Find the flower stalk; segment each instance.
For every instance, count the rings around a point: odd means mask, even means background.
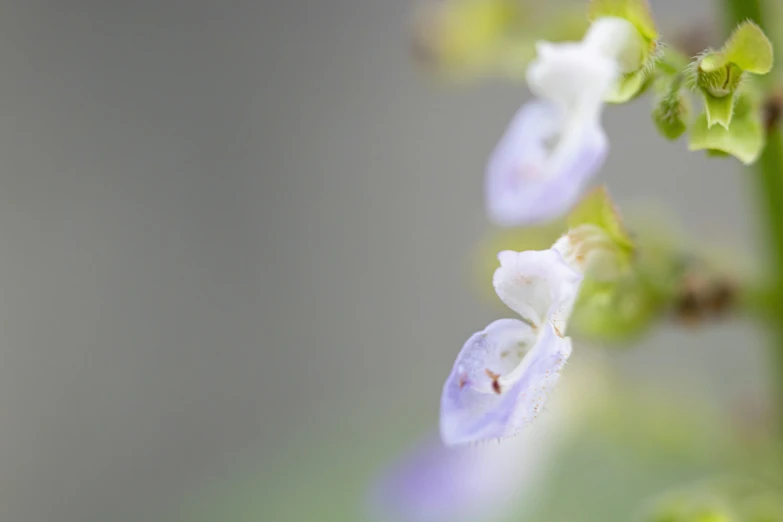
[[[765,249],[767,274],[770,292],[767,301],[767,322],[770,338],[771,359],[770,364],[774,389],[774,398],[779,429],[783,434],[783,136],[779,117],[767,121],[767,144],[758,161],[753,167],[754,194],[761,218],[760,225],[762,241]],[[722,0],[724,10],[726,27],[729,32],[740,23],[746,20],[753,20],[768,34],[772,28],[765,26],[766,16],[764,0]],[[769,75],[765,80],[772,81],[773,75]],[[772,85],[767,84],[769,91]]]

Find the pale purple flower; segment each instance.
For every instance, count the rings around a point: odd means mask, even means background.
[[[603,163],[608,152],[608,142],[603,131],[596,122],[586,122],[575,125],[566,123],[566,114],[553,103],[536,100],[522,106],[513,119],[507,131],[490,158],[485,179],[486,204],[490,219],[498,225],[505,226],[526,225],[549,221],[564,213],[574,205],[590,179]]]
[[[524,459],[520,459],[522,447],[518,444],[488,446],[480,448],[447,448],[434,438],[420,445],[385,472],[376,490],[372,510],[375,519],[391,522],[462,522],[491,520],[495,516],[506,511],[513,498],[524,463]]]
[[[528,66],[527,79],[531,92],[539,98],[521,106],[490,158],[486,169],[485,186],[486,204],[490,219],[502,226],[525,225],[550,220],[568,211],[576,202],[589,180],[603,164],[608,151],[608,142],[600,122],[603,101],[621,74],[627,70],[641,51],[638,32],[632,24],[619,18],[603,18],[593,23],[582,42],[550,43],[542,42],[537,45],[537,58]]]
[[[539,416],[550,394],[558,381],[560,373],[571,352],[571,340],[563,335],[582,280],[582,272],[564,260],[560,251],[553,248],[545,251],[501,252],[498,256],[501,265],[494,274],[493,283],[499,298],[523,319],[503,319],[493,322],[483,330],[472,335],[464,345],[443,388],[440,418],[441,438],[446,445],[451,446],[491,439],[502,439],[515,435]]]
[[[524,436],[498,444],[491,443],[480,446],[445,447],[435,436],[416,447],[384,472],[374,489],[371,507],[371,519],[386,522],[486,522],[502,518],[517,506],[530,508],[540,487],[544,486],[547,477],[548,461],[564,439],[558,426],[542,426],[541,430],[529,432]]]

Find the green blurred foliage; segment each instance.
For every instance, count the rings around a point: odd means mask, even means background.
[[[565,448],[551,464],[547,492],[532,513],[522,508],[509,516],[509,521],[542,522],[628,521],[642,513],[649,522],[770,522],[783,520],[780,487],[780,453],[762,429],[710,410],[706,405],[668,394],[665,389],[643,389],[629,377],[601,369],[579,385],[592,388],[578,408],[583,410]],[[385,463],[394,458],[414,430],[403,417],[382,437],[355,436],[348,439],[338,432],[311,431],[298,439],[279,441],[279,455],[263,469],[247,464],[250,470],[191,499],[177,522],[346,522],[367,520],[364,505],[368,488]],[[586,223],[599,224],[628,255],[633,268],[614,281],[586,281],[572,320],[572,335],[603,340],[625,340],[643,332],[660,317],[671,302],[683,272],[682,245],[677,235],[656,221],[628,221],[634,236],[628,234],[608,198],[590,199],[567,219],[528,229],[495,229],[476,250],[479,291],[501,307],[492,289],[491,275],[497,267],[496,254],[502,250],[540,250],[548,248],[570,227]],[[461,79],[495,75],[522,79],[536,40],[576,40],[587,26],[581,2],[564,11],[541,9],[542,5],[522,0],[448,0],[420,11],[416,24],[416,53],[436,72]],[[762,144],[758,106],[753,97],[740,94],[734,103],[706,101],[709,111],[698,118],[691,130],[691,149],[733,155],[747,163],[754,161]],[[734,100],[740,69],[759,74],[771,65],[755,26],[742,26],[720,51],[703,56],[700,88],[713,98]],[[690,110],[680,93],[681,63],[670,70],[653,115],[660,131],[670,139],[682,135]],[[657,31],[645,0],[592,0],[589,16],[622,16],[632,21],[649,43],[647,61],[657,59]],[[611,101],[627,101],[652,84],[651,67],[645,67],[623,78]],[[390,415],[385,411],[361,421],[372,426]],[[704,478],[719,475],[731,478],[723,483],[704,482]],[[698,484],[673,491],[672,484]],[[663,55],[661,70],[671,65]],[[715,91],[729,85],[727,94]]]
[[[634,250],[634,244],[624,224],[619,212],[611,198],[605,186],[601,186],[589,191],[567,216],[567,225],[571,230],[582,225],[594,225],[604,232],[617,251],[618,256],[623,256],[625,262],[629,262]]]
[[[567,410],[577,421],[570,431],[566,444],[550,465],[544,493],[532,511],[523,506],[509,515],[508,522],[600,522],[632,520],[662,494],[671,491],[672,484],[689,484],[717,474],[732,476],[756,469],[761,455],[768,455],[768,442],[764,433],[755,433],[751,452],[745,431],[737,429],[736,420],[711,410],[704,404],[668,393],[665,389],[644,388],[611,368],[593,364],[577,357],[563,377],[571,380],[569,398],[576,397]],[[403,427],[396,432],[390,431],[380,438],[355,438],[350,441],[314,432],[304,439],[280,447],[280,458],[274,469],[258,469],[241,479],[223,485],[222,491],[210,491],[190,504],[184,515],[171,519],[180,522],[235,522],[268,521],[369,522],[364,506],[369,487],[388,461],[393,461],[410,436],[410,430]],[[738,506],[759,516],[748,521],[764,521],[778,507],[774,501],[752,487]],[[371,426],[377,419],[366,418],[365,422]]]
[[[524,80],[527,65],[535,56],[535,43],[540,40],[562,41],[581,39],[588,25],[582,4],[574,2],[551,6],[526,0],[445,0],[437,2],[430,0],[421,4],[415,13],[413,39],[415,56],[428,70],[451,79],[470,80],[490,76]]]
[[[658,32],[652,14],[648,0],[590,0],[588,7],[589,17],[591,21],[601,17],[616,17],[623,18],[632,23],[646,40],[651,41],[658,39]]]
[[[747,475],[736,474],[734,475],[721,475],[709,478],[668,491],[650,501],[644,510],[642,520],[646,522],[766,522],[778,522],[783,519],[783,502],[778,484],[758,480]]]

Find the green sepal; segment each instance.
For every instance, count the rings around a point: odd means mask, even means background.
[[[598,18],[605,17],[617,17],[625,19],[632,23],[646,40],[651,41],[656,40],[659,35],[647,0],[591,0],[589,5],[588,12],[589,20],[593,21]]]
[[[616,342],[629,340],[645,332],[662,315],[663,301],[646,286],[642,278],[630,271],[626,276],[614,281],[598,281],[587,276],[584,280],[569,323],[568,333],[582,339],[606,342]]]
[[[771,70],[773,63],[773,53],[771,43],[761,29],[751,21],[741,23],[719,51],[707,51],[693,65],[694,85],[703,94],[707,115],[707,126],[711,128],[716,125],[720,125],[728,129],[732,120],[737,96],[745,73],[758,74],[766,74]]]
[[[623,277],[631,268],[634,252],[634,244],[605,188],[600,187],[588,193],[572,211],[567,218],[568,231],[555,245],[561,252],[566,260],[579,266],[584,272],[587,278],[600,282],[615,281]]]
[[[745,21],[737,27],[720,51],[709,53],[701,58],[700,68],[705,72],[710,72],[719,70],[730,64],[734,64],[743,71],[755,74],[766,74],[771,71],[773,64],[773,49],[770,41],[758,25],[751,21]]]
[[[567,224],[570,229],[574,229],[582,225],[595,225],[608,235],[614,244],[626,254],[629,255],[633,252],[634,244],[623,223],[622,218],[611,198],[606,187],[600,186],[587,193],[568,215]]]
[[[713,149],[706,149],[706,155],[709,157],[720,158],[731,157],[732,155],[728,153],[721,150]]]
[[[605,101],[609,103],[625,103],[641,95],[651,84],[652,72],[659,57],[658,34],[647,0],[591,0],[589,7],[589,21],[604,17],[615,17],[624,19],[631,23],[638,31],[642,46],[642,55],[637,69],[623,74],[605,97]]]
[[[569,323],[568,333],[584,339],[605,342],[626,342],[644,334],[665,315],[677,292],[678,284],[682,277],[684,267],[681,262],[679,242],[667,228],[660,228],[661,219],[657,216],[654,220],[634,221],[638,233],[633,236],[635,248],[629,269],[623,272],[620,277],[609,281],[598,281],[587,272]]]
[[[716,97],[704,92],[703,96],[705,107],[705,113],[707,120],[707,126],[711,128],[718,125],[725,129],[729,128],[735,109],[735,97],[731,95],[722,97]]]
[[[650,67],[644,66],[637,71],[623,75],[620,79],[611,89],[604,99],[608,103],[613,103],[618,104],[630,101],[643,94],[651,84],[652,76],[650,73]]]
[[[730,154],[746,164],[752,164],[759,156],[765,144],[765,135],[763,127],[762,115],[757,103],[749,93],[740,93],[737,98],[734,109],[734,113],[729,129],[719,125],[710,127],[706,113],[699,116],[690,130],[689,150],[694,151],[699,150],[718,151]]]
[[[735,100],[735,93],[740,86],[743,71],[734,64],[729,64],[718,70],[706,72],[702,70],[699,62],[696,67],[695,83],[702,95],[707,113],[709,127],[719,125],[728,128],[731,122],[733,115]]]

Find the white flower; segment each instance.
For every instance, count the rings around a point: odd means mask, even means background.
[[[498,439],[514,435],[538,417],[551,391],[557,383],[560,372],[571,352],[571,339],[564,336],[567,322],[580,288],[582,274],[563,259],[561,252],[553,248],[546,251],[502,252],[498,255],[501,265],[494,274],[493,283],[497,294],[506,305],[520,315],[521,319],[500,319],[470,337],[463,347],[444,386],[441,402],[441,438],[446,445],[456,445],[488,439]]]

